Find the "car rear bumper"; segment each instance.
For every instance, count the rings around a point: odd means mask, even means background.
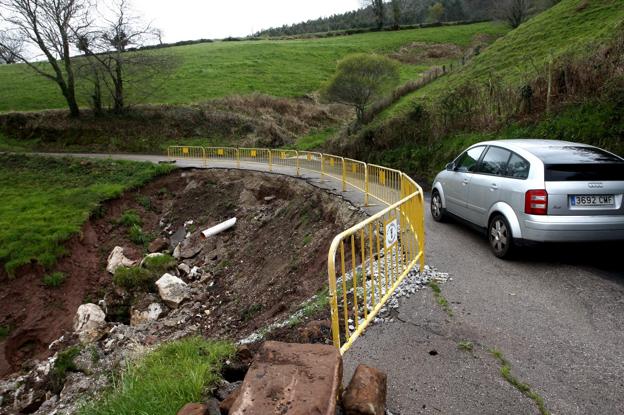
[[[585,216],[544,216],[530,215],[524,222],[524,228],[522,233],[523,239],[541,242],[560,242],[593,241],[624,240],[624,215]]]

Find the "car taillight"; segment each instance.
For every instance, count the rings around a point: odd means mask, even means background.
[[[548,208],[548,194],[545,190],[542,189],[538,190],[530,190],[526,192],[525,197],[525,213],[535,215],[546,215]]]

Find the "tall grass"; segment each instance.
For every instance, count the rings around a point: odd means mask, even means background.
[[[132,414],[167,415],[176,414],[185,403],[200,401],[203,393],[220,379],[220,369],[223,362],[235,353],[235,348],[231,343],[205,340],[199,337],[193,337],[165,344],[136,362],[130,364],[121,374],[114,378],[114,386],[94,402],[87,404],[79,410],[78,415],[113,415]]]

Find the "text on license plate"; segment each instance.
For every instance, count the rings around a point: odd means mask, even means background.
[[[575,195],[570,197],[572,206],[615,206],[615,199],[614,195]]]

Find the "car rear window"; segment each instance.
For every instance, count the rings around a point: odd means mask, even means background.
[[[609,163],[620,163],[624,162],[622,158],[616,156],[601,149],[593,147],[573,146],[544,146],[540,147],[531,148],[530,151],[543,161],[544,165],[567,165],[586,164]]]
[[[624,181],[624,162],[614,163],[575,164],[545,164],[545,181]]]

